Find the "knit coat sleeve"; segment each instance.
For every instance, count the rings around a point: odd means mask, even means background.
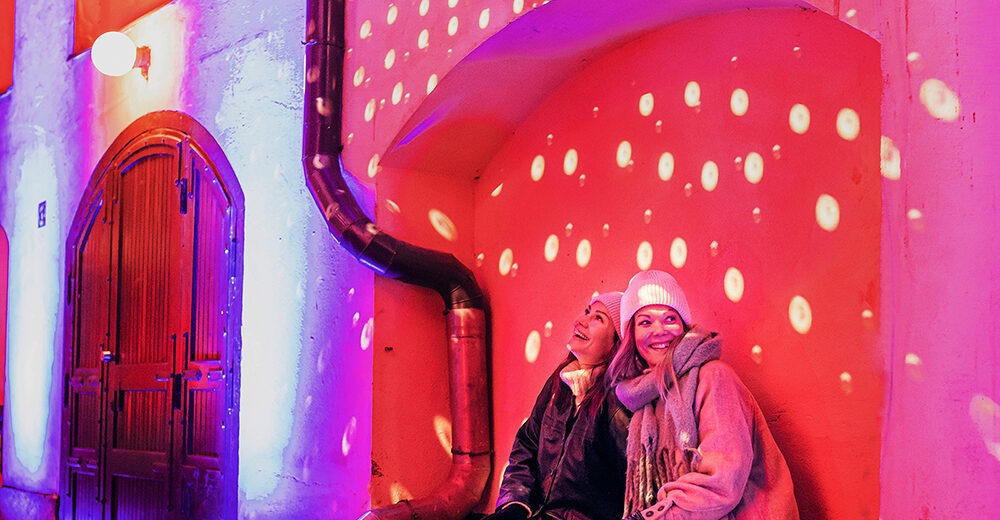
[[[715,520],[727,517],[742,500],[754,459],[753,447],[754,409],[752,402],[748,402],[749,393],[731,368],[723,362],[714,361],[704,364],[700,371],[695,406],[699,430],[699,443],[697,447],[701,454],[701,460],[693,470],[662,486],[657,495],[659,501],[645,511],[652,511],[654,520]]]
[[[496,509],[499,510],[507,504],[520,503],[534,513],[538,507],[540,489],[538,455],[538,439],[543,416],[559,381],[555,373],[546,383],[537,398],[530,415],[517,432],[500,487]]]

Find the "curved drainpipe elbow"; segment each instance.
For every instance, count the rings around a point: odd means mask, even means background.
[[[345,0],[307,0],[307,10],[303,163],[309,188],[337,241],[362,263],[384,276],[437,291],[445,302],[449,348],[449,381],[451,402],[453,458],[450,472],[445,482],[429,496],[369,511],[361,517],[365,520],[456,520],[465,517],[480,499],[492,468],[485,335],[487,321],[484,297],[472,272],[452,255],[411,245],[381,231],[361,210],[345,182],[341,157],[342,88],[343,82]]]

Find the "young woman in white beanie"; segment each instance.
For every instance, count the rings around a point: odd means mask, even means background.
[[[578,520],[620,520],[624,493],[625,445],[629,414],[611,391],[607,368],[620,343],[619,318],[620,291],[596,296],[577,319],[567,345],[571,353],[548,379],[537,399],[530,416],[518,431],[501,484],[496,511],[483,520],[567,519]]]
[[[674,278],[664,271],[641,271],[632,278],[622,298],[620,314],[623,343],[608,369],[618,398],[632,413],[627,436],[627,467],[624,518],[648,520],[687,519],[707,520],[726,519],[796,520],[798,513],[789,470],[769,431],[764,417],[754,398],[728,365],[720,361],[721,341],[718,335],[694,325],[686,297]]]

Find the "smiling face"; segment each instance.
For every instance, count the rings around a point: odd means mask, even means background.
[[[684,324],[678,313],[671,307],[660,304],[644,306],[634,314],[634,335],[637,349],[640,355],[652,369],[663,362],[669,352],[669,346],[674,339],[684,333]]]
[[[567,347],[583,366],[595,366],[607,361],[614,345],[615,331],[609,312],[605,304],[599,301],[595,301],[585,309],[575,322]]]

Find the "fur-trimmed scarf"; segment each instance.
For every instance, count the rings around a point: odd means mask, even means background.
[[[698,426],[694,407],[700,368],[706,362],[720,358],[721,340],[717,334],[694,325],[678,343],[672,355],[673,366],[679,389],[668,371],[665,376],[665,399],[661,399],[661,387],[655,375],[666,371],[648,370],[633,379],[620,382],[615,389],[619,399],[633,414],[629,425],[626,450],[627,462],[625,500],[625,514],[651,506],[657,501],[657,493],[660,487],[686,473],[696,470],[701,457],[697,447],[699,438]]]

